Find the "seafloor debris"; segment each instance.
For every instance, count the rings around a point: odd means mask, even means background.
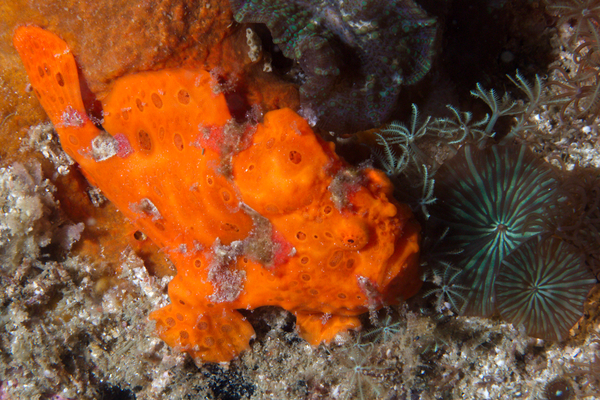
[[[0,261],[5,272],[14,271],[22,262],[30,262],[39,258],[47,257],[52,253],[64,253],[70,250],[74,242],[78,240],[84,227],[82,223],[72,224],[64,220],[53,195],[55,188],[50,181],[43,177],[40,164],[34,161],[26,165],[15,163],[8,167],[0,169],[0,207],[3,217],[0,223]]]

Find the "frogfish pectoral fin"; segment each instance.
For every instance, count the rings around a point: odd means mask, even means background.
[[[229,361],[239,356],[241,352],[249,348],[249,342],[255,335],[253,327],[239,312],[222,305],[209,303],[202,308],[198,307],[190,308],[173,303],[151,313],[149,318],[156,321],[157,331],[161,339],[165,341],[171,347],[188,352],[197,364],[201,365],[206,362],[224,362]]]

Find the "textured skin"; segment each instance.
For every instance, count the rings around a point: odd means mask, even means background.
[[[306,81],[301,87],[301,102],[304,109],[313,111],[317,119],[317,127],[326,130],[344,132],[364,130],[379,126],[386,121],[397,99],[401,86],[417,83],[430,70],[436,27],[435,19],[430,17],[412,0],[392,0],[386,1],[368,0],[320,0],[316,1],[296,0],[230,0],[238,22],[265,23],[285,56],[298,61],[306,76]]]
[[[263,124],[238,126],[231,117],[223,94],[214,94],[208,72],[176,69],[142,73],[119,79],[103,103],[105,132],[89,121],[82,103],[75,61],[66,43],[52,33],[30,25],[16,30],[13,42],[21,56],[35,92],[57,130],[65,151],[77,161],[87,178],[171,258],[178,272],[169,285],[171,304],[152,313],[160,335],[168,344],[190,353],[198,363],[228,361],[247,348],[255,330],[236,309],[251,309],[266,305],[278,305],[296,314],[299,333],[312,344],[331,340],[338,332],[359,326],[357,314],[413,296],[419,288],[418,253],[419,228],[408,208],[391,198],[391,184],[381,172],[370,169],[352,171],[334,153],[333,146],[316,137],[306,122],[289,108],[266,113]]]

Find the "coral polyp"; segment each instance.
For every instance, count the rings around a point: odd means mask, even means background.
[[[570,329],[582,315],[584,301],[591,289],[597,282],[593,275],[585,265],[584,258],[577,248],[555,237],[545,238],[537,236],[522,244],[503,260],[495,285],[498,310],[504,319],[514,324],[523,324],[528,335],[558,341],[564,339]]]
[[[485,150],[477,150],[470,146],[464,146],[454,158],[442,166],[436,177],[436,196],[438,200],[431,213],[450,229],[444,244],[449,249],[463,249],[453,264],[462,270],[461,282],[471,288],[466,295],[464,314],[488,316],[494,313],[495,281],[502,259],[520,244],[545,230],[545,222],[558,199],[558,181],[549,167],[539,160],[525,147],[504,147],[495,145]]]

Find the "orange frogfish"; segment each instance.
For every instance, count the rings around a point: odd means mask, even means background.
[[[334,146],[315,135],[305,120],[288,108],[268,112],[261,123],[237,123],[230,114],[225,96],[215,88],[209,72],[182,68],[139,73],[120,78],[102,103],[104,118],[100,129],[90,119],[83,104],[76,62],[66,43],[54,34],[32,25],[17,28],[13,40],[25,66],[34,92],[53,123],[66,153],[76,160],[87,179],[104,193],[141,231],[162,248],[176,266],[177,274],[167,288],[172,303],[151,313],[160,337],[169,345],[189,353],[197,363],[230,361],[248,347],[255,330],[238,310],[270,305],[284,308],[295,314],[298,333],[313,345],[332,340],[338,333],[361,326],[357,315],[414,296],[420,287],[418,264],[420,229],[409,208],[393,200],[391,184],[382,172],[369,168],[351,168],[334,153]]]

